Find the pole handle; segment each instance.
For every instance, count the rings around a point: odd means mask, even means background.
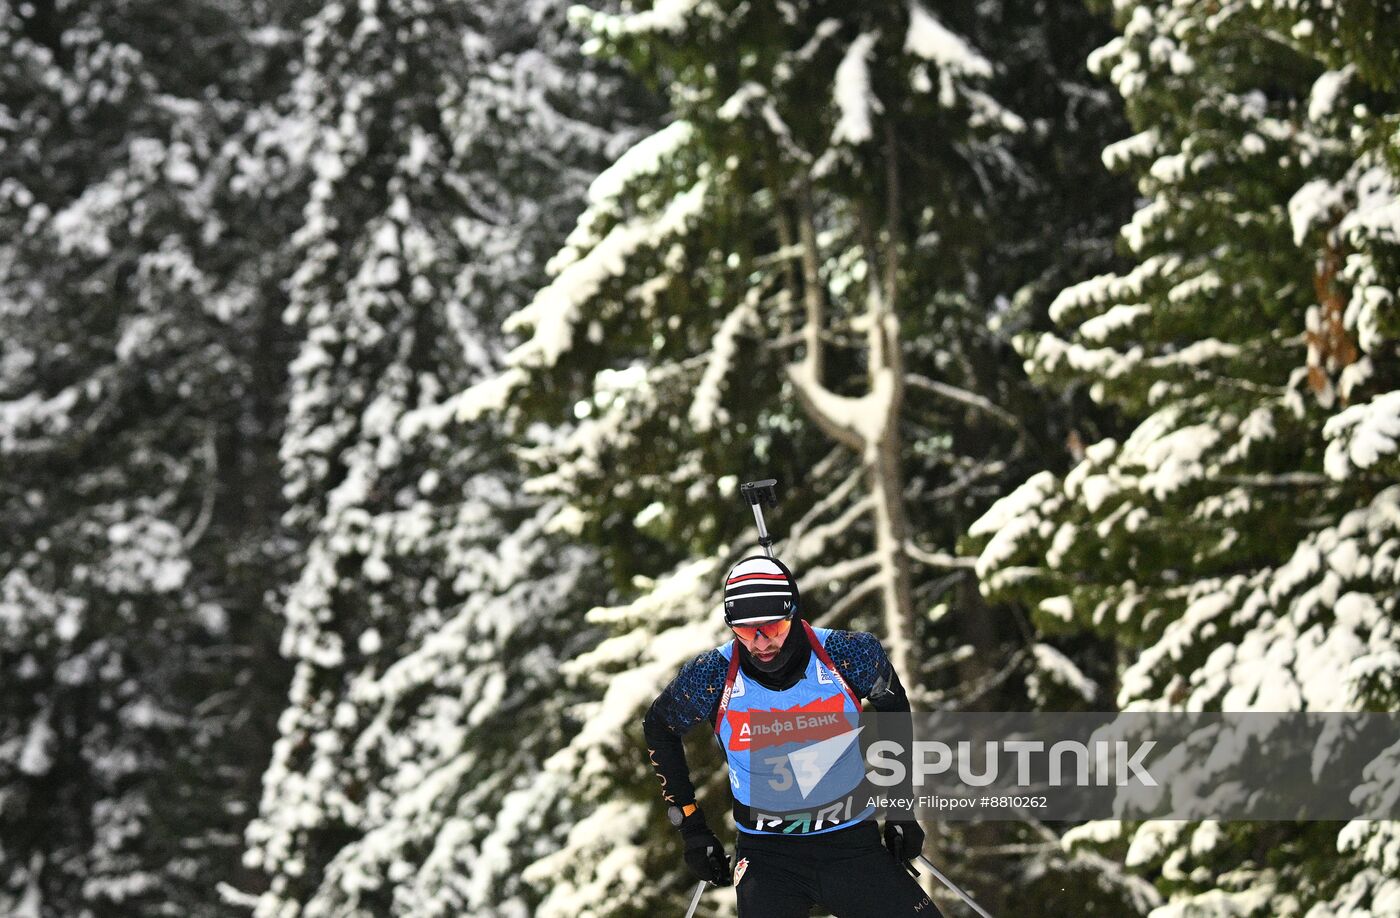
[[[776,480],[771,478],[751,482],[747,482],[740,485],[740,494],[749,505],[757,505],[762,504],[777,507]]]
[[[766,506],[777,507],[777,480],[771,478],[740,484],[740,493],[745,502],[749,504],[753,511],[759,535],[759,542],[768,558],[773,558],[772,546],[775,540],[767,530],[762,508]]]

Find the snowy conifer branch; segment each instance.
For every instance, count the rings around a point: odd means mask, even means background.
[[[6,452],[22,456],[42,455],[62,450],[66,445],[95,437],[115,414],[130,384],[120,363],[112,363],[99,369],[80,385],[69,386],[49,398],[43,398],[35,394],[9,402],[0,402],[0,445]],[[84,400],[97,400],[96,405],[79,424],[73,424],[74,410]],[[30,436],[17,435],[25,426],[53,430],[46,435]]]

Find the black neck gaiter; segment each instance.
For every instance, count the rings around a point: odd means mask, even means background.
[[[810,659],[811,649],[800,618],[793,624],[779,652],[772,661],[764,664],[753,658],[742,642],[738,642],[741,668],[747,677],[770,689],[781,690],[791,687],[800,681]]]

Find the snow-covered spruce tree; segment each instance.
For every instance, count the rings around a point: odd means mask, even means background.
[[[243,134],[274,68],[275,46],[257,42],[223,4],[178,1],[0,5],[0,913],[19,918],[229,915],[210,891],[239,872],[240,834],[255,797],[276,710],[261,703],[255,683],[276,684],[274,617],[264,612],[264,592],[278,580],[278,559],[270,544],[279,512],[274,404],[280,382],[275,280],[285,262],[262,246],[281,212],[273,173],[254,192],[239,179]]]
[[[1131,169],[1145,201],[1122,235],[1136,262],[1130,272],[1100,276],[1065,290],[1053,308],[1059,331],[1021,340],[1029,371],[1053,385],[1081,387],[1134,422],[1130,436],[1093,443],[1068,475],[1035,474],[970,528],[983,590],[993,598],[1027,603],[1046,634],[1091,631],[1116,641],[1121,651],[1116,703],[1128,710],[1318,711],[1393,710],[1400,701],[1396,547],[1400,545],[1400,373],[1396,292],[1400,282],[1400,44],[1391,3],[1257,3],[1181,4],[1124,2],[1116,5],[1122,33],[1094,55],[1126,100],[1137,134],[1105,150],[1105,162]],[[1400,906],[1400,833],[1393,822],[1279,824],[1095,823],[1066,835],[1066,848],[1101,851],[1154,883],[1161,902],[1150,915],[1339,916],[1394,914]],[[1394,764],[1379,762],[1378,782],[1394,777]]]
[[[575,652],[581,629],[564,618],[576,582],[589,582],[589,557],[543,530],[558,506],[522,494],[504,443],[491,426],[445,423],[440,400],[476,381],[498,358],[499,325],[543,280],[543,266],[580,209],[585,184],[616,152],[612,116],[630,110],[617,82],[584,61],[559,3],[385,2],[325,4],[307,21],[298,77],[287,101],[289,121],[267,140],[307,171],[310,203],[291,244],[301,264],[291,280],[287,325],[303,342],[291,371],[288,428],[281,450],[290,528],[306,546],[288,602],[282,650],[296,668],[258,818],[249,829],[246,863],[266,876],[268,887],[253,903],[258,917],[528,915],[513,864],[530,860],[540,829],[517,820],[509,796],[571,730],[565,707],[551,700],[560,659]]]
[[[799,571],[807,616],[819,624],[872,629],[891,649],[921,703],[951,703],[935,687],[968,652],[960,615],[930,628],[921,610],[947,611],[944,594],[967,568],[944,550],[976,514],[949,525],[961,506],[986,507],[987,491],[1036,448],[1034,438],[1000,400],[1034,398],[997,369],[993,311],[1012,328],[1045,308],[1059,258],[1104,267],[1103,197],[1082,209],[1051,205],[1056,182],[1081,168],[1058,124],[1070,93],[1054,79],[1021,86],[1037,120],[1029,124],[993,98],[992,86],[1012,84],[990,61],[1008,59],[1027,72],[1074,72],[1074,41],[1052,46],[1047,22],[993,3],[944,23],[919,4],[659,4],[624,16],[588,16],[600,49],[622,58],[669,97],[676,119],[626,153],[591,185],[589,207],[550,267],[555,279],[506,326],[528,336],[507,357],[505,371],[454,399],[462,418],[500,410],[521,430],[534,421],[575,420],[563,435],[540,442],[528,455],[539,471],[530,488],[568,501],[551,525],[600,547],[617,590],[587,618],[614,637],[563,668],[589,717],[586,728],[550,760],[543,785],[520,805],[557,828],[558,851],[524,874],[548,892],[540,915],[628,915],[675,907],[686,878],[659,810],[637,725],[648,702],[685,659],[722,639],[716,590],[727,563],[753,550],[752,518],[734,491],[739,481],[774,474],[782,483],[778,553]],[[723,770],[703,742],[692,750],[711,807],[723,800]],[[1082,43],[1095,25],[1083,10],[1047,18]],[[1018,666],[986,650],[984,694]],[[1112,108],[1102,91],[1076,103],[1084,114]],[[977,49],[958,32],[1006,42],[993,53]],[[920,671],[927,651],[946,651]]]

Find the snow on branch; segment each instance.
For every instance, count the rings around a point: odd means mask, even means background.
[[[801,399],[818,423],[830,436],[862,452],[868,445],[879,441],[888,422],[895,389],[892,371],[887,366],[874,373],[871,391],[860,397],[843,396],[829,391],[816,377],[813,354],[810,348],[804,361],[788,365],[787,372]]]
[[[694,396],[689,413],[689,420],[697,433],[709,432],[717,423],[724,424],[727,415],[720,406],[720,388],[732,365],[739,334],[745,327],[756,322],[758,316],[755,303],[762,297],[763,286],[753,286],[747,293],[743,302],[726,316],[713,337],[710,357]]]
[[[865,470],[858,468],[849,474],[836,488],[832,489],[818,501],[790,528],[788,544],[795,546],[802,545],[803,536],[813,522],[849,496],[862,479]],[[814,469],[812,477],[817,480],[823,476],[819,469]],[[829,459],[836,454],[834,450],[826,459]]]
[[[1093,703],[1099,692],[1099,685],[1084,674],[1078,666],[1058,649],[1048,644],[1037,642],[1032,647],[1035,667],[1028,679],[1028,691],[1034,699],[1045,699],[1043,677],[1071,689],[1087,702]]]
[[[975,563],[974,569],[984,590],[999,589],[1034,571],[1020,566],[1010,566],[1012,561],[1024,552],[1024,544],[1036,538],[1042,518],[1047,518],[1063,505],[1065,499],[1053,474],[1046,470],[1035,474],[1010,494],[998,500],[968,530],[972,536],[989,535],[989,539]]]
[[[957,75],[991,77],[993,72],[991,64],[962,38],[945,27],[927,10],[918,2],[910,4],[910,22],[905,42],[904,50],[934,63],[941,69]]]
[[[1180,267],[1181,260],[1178,256],[1154,255],[1144,260],[1125,275],[1103,274],[1070,286],[1059,293],[1049,307],[1049,318],[1058,325],[1064,325],[1078,317],[1072,314],[1077,311],[1086,311],[1095,306],[1102,307],[1130,301],[1140,301],[1149,283],[1172,274]]]
[[[621,276],[627,269],[629,258],[643,246],[659,246],[663,241],[684,233],[703,208],[710,183],[702,179],[690,189],[672,200],[658,217],[637,219],[616,226],[582,258],[564,268],[555,280],[535,296],[531,303],[508,318],[503,328],[508,334],[530,326],[533,330],[532,337],[511,351],[506,358],[507,366],[530,368],[551,368],[572,345],[573,331],[585,303],[599,292],[605,282]]]
[[[643,246],[658,246],[667,239],[684,234],[703,207],[709,184],[703,180],[673,200],[658,218],[644,218],[618,225],[581,258],[567,263],[553,282],[537,294],[532,302],[508,318],[503,326],[508,333],[530,325],[534,334],[506,356],[506,369],[433,406],[407,411],[400,422],[399,435],[407,439],[426,430],[437,430],[454,421],[468,422],[505,409],[513,392],[529,382],[529,369],[552,367],[572,346],[574,329],[588,300],[597,295],[604,283],[625,273],[629,258]]]
[[[810,591],[833,582],[845,580],[858,573],[879,565],[880,559],[878,555],[872,553],[860,557],[843,561],[826,567],[809,570],[799,578],[799,590]]]
[[[822,552],[830,538],[849,532],[854,522],[862,516],[873,511],[875,504],[873,496],[866,496],[850,505],[839,517],[831,522],[802,533],[801,538],[790,538],[786,547],[788,552],[793,559],[800,560],[816,557]]]
[[[1371,402],[1352,406],[1327,421],[1323,430],[1324,437],[1329,440],[1324,462],[1325,471],[1333,480],[1341,480],[1371,467],[1386,458],[1393,458],[1397,452],[1397,443],[1400,439],[1400,391],[1392,391],[1379,396]]]
[[[921,549],[911,540],[906,540],[904,547],[906,554],[911,558],[918,561],[927,566],[939,568],[952,568],[975,569],[977,558],[960,556],[939,552],[931,552]]]
[[[600,206],[615,202],[638,177],[656,175],[667,158],[686,146],[695,135],[691,122],[681,119],[644,138],[625,151],[616,161],[597,176],[589,186],[586,196],[591,206]],[[560,264],[554,272],[563,268]]]
[[[845,143],[856,145],[872,139],[872,114],[882,110],[879,100],[873,95],[868,67],[868,60],[877,38],[876,33],[863,33],[851,43],[835,74],[834,99],[840,114],[831,139],[833,146]]]
[[[655,0],[651,9],[619,15],[598,12],[587,17],[587,21],[594,32],[616,38],[626,34],[639,34],[663,32],[679,35],[685,31],[687,17],[702,7],[700,0]]]

